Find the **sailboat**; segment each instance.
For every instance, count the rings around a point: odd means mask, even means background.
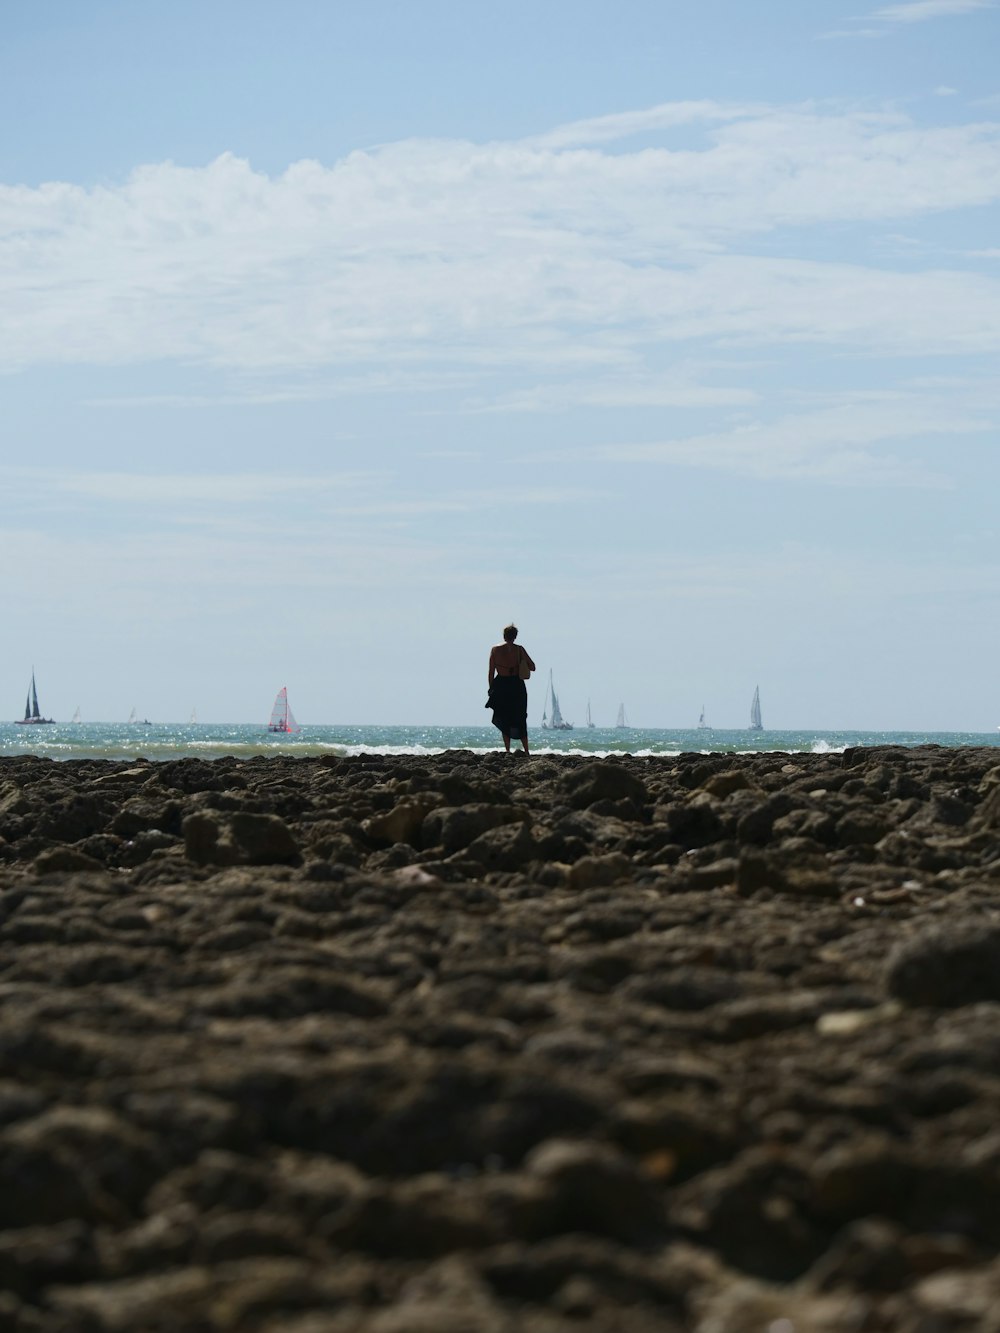
[[[703,730],[710,730],[712,729],[706,721],[705,714],[705,708],[703,704],[696,729]]]
[[[283,687],[276,696],[267,730],[272,733],[289,734],[299,732],[300,728],[296,722],[288,704],[287,687]]]
[[[628,727],[623,703],[620,703],[615,725],[617,729],[624,729]]]
[[[82,720],[81,717],[81,711],[79,706],[77,706],[71,719],[71,722],[75,724],[80,724]]]
[[[763,730],[761,716],[761,712],[759,690],[759,686],[756,686],[751,707],[750,730]]]
[[[135,707],[133,706],[131,710],[130,714],[127,720],[127,724],[134,724],[138,721]]]
[[[131,724],[148,726],[152,725],[149,720],[144,718],[140,724],[135,707],[133,707],[127,720],[127,724]]]
[[[197,724],[197,719],[196,708],[192,708],[189,723],[193,725]]]
[[[551,669],[547,699],[551,701],[551,717],[548,716],[543,706],[542,729],[573,730],[573,724],[564,720],[561,714],[557,696],[554,689]]]
[[[595,725],[592,720],[591,715],[591,708],[590,701],[588,698],[586,710],[586,725],[588,729],[594,729]]]
[[[32,667],[31,683],[27,695],[24,718],[16,720],[18,725],[47,724],[53,724],[54,719],[41,717],[38,701],[35,680],[34,668]]]

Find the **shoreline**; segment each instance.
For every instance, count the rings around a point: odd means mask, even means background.
[[[293,756],[300,758],[355,757],[368,754],[419,758],[462,749],[483,757],[499,753],[499,739],[493,727],[307,726],[293,737],[270,737],[259,725],[199,724],[155,724],[139,727],[117,724],[58,724],[43,731],[26,737],[24,728],[0,724],[0,759],[32,755],[60,760],[91,759],[171,761],[190,756],[209,759]],[[765,755],[769,753],[839,753],[851,747],[893,745],[915,748],[933,743],[951,748],[1000,748],[1000,733],[831,731],[668,730],[649,728],[582,728],[567,732],[532,730],[532,751],[535,756],[581,755],[596,758],[616,756],[677,758],[686,753]]]
[[[834,1333],[866,1327],[912,1333],[981,1303],[984,1319],[1000,1303],[999,1222],[1000,756],[992,746],[606,758],[479,754],[143,761],[0,759],[0,1157],[9,1186],[0,1204],[0,1314],[14,1333],[118,1333],[141,1327],[295,1333],[534,1333],[762,1329],[777,1320]]]

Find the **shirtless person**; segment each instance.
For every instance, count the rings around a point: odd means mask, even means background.
[[[518,631],[512,623],[503,630],[503,643],[493,647],[490,652],[488,678],[489,688],[489,705],[493,710],[493,724],[502,732],[506,753],[510,754],[510,738],[520,739],[525,754],[529,753],[527,726],[527,695],[525,683],[520,674],[522,663],[531,671],[535,671],[535,664],[525,650],[515,643]]]

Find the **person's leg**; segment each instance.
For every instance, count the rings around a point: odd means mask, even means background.
[[[506,753],[510,754],[510,737],[507,733],[502,733]]]
[[[529,746],[527,729],[525,728],[522,732],[521,739],[523,750],[526,755],[529,754]]]

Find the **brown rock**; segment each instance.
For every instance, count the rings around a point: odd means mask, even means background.
[[[362,827],[369,838],[380,844],[406,843],[419,847],[421,843],[419,835],[426,816],[434,809],[442,804],[442,797],[435,793],[425,793],[404,798],[389,811],[374,815],[362,823]]]
[[[598,856],[584,856],[571,866],[567,876],[570,887],[576,890],[611,885],[630,878],[633,872],[631,859],[621,853],[616,852]]]
[[[549,1140],[536,1148],[526,1160],[525,1167],[530,1175],[547,1184],[553,1192],[554,1229],[562,1231],[587,1231],[628,1241],[650,1236],[662,1230],[665,1224],[665,1212],[662,1198],[652,1179],[642,1173],[632,1161],[610,1147],[564,1140]]]
[[[196,864],[211,864],[225,866],[241,864],[260,865],[295,864],[301,860],[297,843],[286,823],[276,815],[233,812],[223,817],[205,813],[188,815],[183,822],[186,857]]]

